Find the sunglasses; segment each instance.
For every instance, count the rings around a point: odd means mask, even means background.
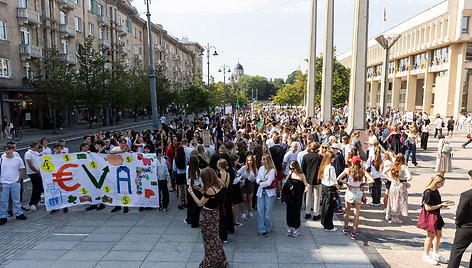
[[[328,149],[328,147],[322,147],[322,149]]]

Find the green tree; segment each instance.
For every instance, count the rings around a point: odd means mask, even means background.
[[[108,96],[106,83],[109,83],[111,77],[111,73],[109,69],[105,68],[106,58],[93,48],[93,37],[89,36],[85,40],[85,44],[79,44],[78,55],[78,69],[74,77],[74,85],[77,90],[76,98],[78,107],[88,108],[89,112],[89,124],[91,129],[93,119],[91,115],[94,114],[96,109],[104,108],[108,101],[105,96]]]
[[[180,97],[188,114],[197,114],[206,110],[209,106],[211,101],[209,97],[208,90],[203,82],[201,78],[198,78],[189,85],[184,86],[180,93]]]
[[[302,99],[303,95],[301,91],[294,85],[289,84],[284,87],[283,88],[278,90],[277,95],[273,96],[272,99],[276,104],[281,105],[286,104],[291,106],[293,105],[297,105],[301,104]]]
[[[48,110],[49,115],[53,122],[53,130],[56,134],[56,111],[58,110],[70,108],[74,105],[74,94],[73,92],[74,88],[71,84],[72,80],[72,72],[60,58],[59,52],[56,48],[52,48],[43,61],[38,63],[35,67],[36,72],[34,74],[32,84],[35,93],[30,96],[37,107]]]

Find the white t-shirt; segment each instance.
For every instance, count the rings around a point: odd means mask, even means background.
[[[434,122],[434,125],[436,129],[442,129],[443,120],[441,118],[437,118]]]
[[[20,174],[20,169],[21,169],[25,168],[24,164],[21,158],[15,156],[11,158],[4,157],[1,159],[2,163],[1,164],[1,168],[0,183],[12,184],[18,181]]]
[[[64,147],[62,151],[61,152],[61,153],[68,154],[69,153],[69,149],[66,147]]]
[[[369,135],[368,142],[371,143],[372,143],[377,140],[377,137],[374,135],[370,136]],[[373,150],[374,146],[369,144],[368,143],[367,149],[369,150]]]
[[[167,117],[163,116],[159,119],[161,120],[161,124],[165,124],[166,122],[166,118]]]
[[[326,186],[333,186],[337,184],[337,179],[335,171],[335,168],[330,164],[328,164],[325,168],[324,172],[323,173],[323,177],[321,183]]]
[[[24,159],[25,161],[26,173],[29,175],[37,173],[33,171],[30,167],[27,160],[30,160],[32,165],[36,168],[36,165],[38,154],[36,151],[31,151],[33,150],[29,149],[28,150],[25,154]]]
[[[49,155],[53,154],[51,149],[49,147],[45,147],[45,149],[43,146],[43,154],[48,154]]]
[[[292,161],[296,161],[297,159],[298,152],[294,153],[291,150],[285,154],[284,157],[283,162],[287,163],[286,164],[286,166],[284,172],[285,175],[288,175],[289,171],[290,162]]]
[[[366,163],[366,168],[371,168],[371,170],[369,174],[375,179],[377,178],[381,178],[382,176],[382,171],[376,169],[374,164],[375,156],[374,154],[370,154],[368,159]],[[383,160],[384,156],[384,154],[381,154],[381,161]],[[381,169],[381,166],[378,168]],[[388,161],[387,159],[386,163]],[[384,166],[385,168],[385,163]]]

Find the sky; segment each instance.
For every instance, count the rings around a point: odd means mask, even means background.
[[[263,76],[269,78],[286,78],[288,74],[298,69],[306,72],[307,64],[304,60],[308,58],[310,30],[311,0],[150,0],[151,22],[162,25],[167,32],[177,38],[188,37],[190,41],[198,42],[203,46],[214,46],[219,55],[210,57],[210,75],[214,76],[216,81],[223,81],[223,74],[217,70],[224,65],[230,66],[230,71],[239,62],[244,68],[245,74]],[[370,38],[445,0],[370,0],[369,21],[369,38]],[[338,55],[351,49],[352,41],[354,6],[355,0],[335,0],[334,29],[334,44]],[[317,0],[317,45],[316,54],[319,55],[323,50],[325,0]],[[136,7],[144,19],[146,8],[144,0],[135,0],[131,3]],[[203,72],[205,78],[207,74],[207,59],[205,53]],[[386,22],[384,22],[384,8],[386,12]]]

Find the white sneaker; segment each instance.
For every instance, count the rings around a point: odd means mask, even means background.
[[[429,264],[438,265],[438,261],[437,261],[434,259],[429,255],[425,254],[423,254],[423,258],[422,256],[423,261],[429,263]]]
[[[294,231],[292,233],[292,237],[297,237],[301,234],[300,233],[298,230],[294,229]]]
[[[254,218],[254,216],[252,212],[251,212],[248,214],[250,219],[253,220]]]
[[[447,259],[443,257],[438,254],[434,254],[434,252],[431,256],[433,259],[440,263],[446,264],[448,263],[448,259]]]
[[[370,202],[369,204],[370,206],[374,206],[376,205],[372,202]]]
[[[294,230],[292,227],[288,227],[287,230],[287,236],[292,236],[292,234]]]
[[[337,230],[336,226],[335,228],[334,226],[333,229],[324,229],[324,231],[331,232],[336,232]]]
[[[38,208],[34,205],[31,205],[29,208],[29,210],[34,211],[38,210],[36,209]]]
[[[245,214],[241,214],[241,218],[244,222],[245,220],[246,222],[247,218]]]

